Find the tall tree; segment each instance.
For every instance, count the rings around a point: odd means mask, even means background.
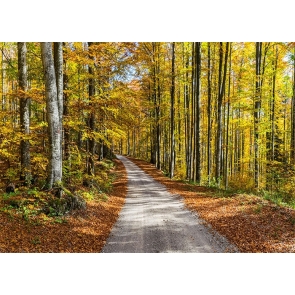
[[[191,130],[190,126],[191,122],[190,98],[189,76],[189,54],[188,49],[184,54],[184,60],[185,74],[184,81],[185,79],[184,92],[184,99],[185,121],[185,136],[186,158],[186,178],[189,179],[191,178],[191,139],[192,141],[191,134]]]
[[[20,144],[21,174],[20,179],[25,181],[26,184],[30,184],[31,178],[30,148],[30,144],[29,139],[25,137],[28,136],[30,132],[30,110],[31,100],[27,94],[27,83],[28,85],[27,76],[27,67],[26,56],[27,50],[25,42],[18,42],[17,46],[18,48],[18,68],[19,88],[21,92],[20,99],[20,123],[22,134],[24,138],[22,139]]]
[[[295,164],[295,47],[294,45],[293,54],[293,80],[292,91],[293,89],[291,108],[291,138],[290,149],[290,153],[291,163],[294,164]]]
[[[171,96],[170,117],[170,129],[171,135],[170,142],[171,140],[170,147],[170,178],[173,178],[174,174],[175,160],[175,126],[174,128],[175,122],[175,94],[175,42],[172,42],[171,51],[172,49],[171,69]]]
[[[226,134],[225,138],[226,144],[225,156],[224,173],[224,179],[225,189],[229,188],[228,187],[228,166],[229,158],[228,154],[229,150],[229,129],[230,109],[230,99],[231,75],[232,55],[232,47],[230,43],[230,47],[229,58],[230,58],[229,65],[228,87],[227,100],[227,110],[226,129]]]
[[[88,152],[89,154],[87,164],[87,169],[88,175],[94,175],[95,171],[94,170],[94,164],[95,146],[96,144],[93,132],[95,131],[95,114],[93,101],[95,93],[94,67],[93,63],[94,59],[92,48],[93,42],[88,42],[88,53],[90,61],[91,61],[88,66],[89,79],[88,80],[88,93],[89,101],[90,113],[88,117],[88,126],[90,134],[90,136],[88,139]]]
[[[63,74],[63,89],[65,90],[63,94],[63,113],[62,117],[66,119],[68,119],[69,113],[69,95],[67,91],[68,89],[69,78],[67,72],[67,62],[65,58],[63,60],[63,65],[64,69]],[[66,161],[69,160],[70,152],[70,131],[69,127],[65,123],[64,125],[63,133],[64,135],[64,158]],[[63,48],[65,51],[66,47],[65,43],[63,43],[63,44]]]
[[[60,121],[60,114],[59,109],[58,94],[55,71],[53,55],[52,50],[52,44],[49,42],[41,42],[41,51],[43,66],[45,82],[46,106],[47,117],[48,127],[49,151],[48,183],[48,187],[51,188],[57,183],[62,180],[62,167],[61,163],[62,159],[61,146],[61,137],[62,131],[61,129],[62,125]]]
[[[200,182],[201,178],[201,155],[200,148],[201,150],[200,135],[200,125],[201,121],[200,114],[201,114],[200,105],[201,71],[201,42],[194,42],[193,46],[195,47],[194,52],[195,66],[194,71],[195,71],[193,84],[194,104],[194,161],[194,170],[193,168],[194,173],[193,178],[194,182]]]
[[[222,42],[220,42],[219,51],[219,65],[218,84],[218,88],[217,111],[217,125],[216,148],[216,169],[215,176],[219,186],[220,184],[221,173],[222,161],[222,132],[223,128],[222,119],[222,109],[223,99],[225,91],[225,85],[227,68],[228,52],[229,46],[229,42],[226,42],[225,56],[225,60],[223,65],[223,55],[224,55]],[[222,69],[223,66],[223,71]]]
[[[210,186],[211,170],[211,112],[212,108],[211,103],[211,92],[212,94],[211,85],[211,45],[209,41],[208,43],[208,47],[207,52],[208,50],[207,57],[207,72],[208,70],[207,79],[208,94],[207,113],[207,175],[208,183]]]
[[[255,93],[254,115],[254,177],[255,187],[259,189],[259,172],[260,168],[259,163],[259,124],[260,120],[261,98],[261,90],[262,84],[261,69],[262,47],[262,42],[256,42],[256,72]]]
[[[63,62],[63,49],[62,42],[54,42],[54,63],[56,80],[57,92],[57,100],[58,106],[59,120],[61,133],[60,148],[62,154],[63,129],[62,127],[63,113]],[[61,157],[60,163],[61,167],[61,173],[62,171],[62,155]]]

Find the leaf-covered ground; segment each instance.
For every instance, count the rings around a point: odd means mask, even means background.
[[[156,169],[153,165],[146,162],[128,157],[132,161],[155,179],[165,185],[172,193],[181,195],[184,199],[185,204],[192,210],[197,212],[200,217],[211,225],[216,230],[221,234],[227,237],[229,241],[235,244],[241,252],[248,252],[252,253],[257,252],[295,252],[295,210],[278,206],[257,196],[243,195],[242,194],[224,197],[205,187],[192,185],[177,181],[173,181],[164,176],[162,172]]]
[[[72,253],[87,253],[92,252],[96,253],[100,252],[105,243],[113,225],[117,220],[120,210],[124,203],[127,189],[127,177],[124,165],[119,161],[115,159],[116,165],[115,172],[118,176],[113,184],[113,189],[108,195],[107,201],[88,201],[86,210],[77,211],[72,214],[62,218],[53,218],[43,219],[41,214],[38,219],[30,220],[26,220],[21,216],[10,215],[6,212],[0,211],[0,252],[5,253],[11,252],[18,253],[33,253],[37,252],[46,253],[50,252],[55,253],[71,252]]]

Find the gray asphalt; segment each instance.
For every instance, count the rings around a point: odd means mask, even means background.
[[[104,253],[164,253],[175,252],[186,253],[191,252],[195,253],[234,252],[238,252],[237,248],[229,243],[225,238],[214,231],[200,219],[197,215],[186,208],[180,196],[169,193],[165,186],[156,181],[128,159],[118,155],[117,158],[122,161],[126,168],[128,176],[128,190],[125,204],[122,209],[118,219],[112,230],[110,235],[102,251]]]

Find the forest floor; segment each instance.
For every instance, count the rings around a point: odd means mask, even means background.
[[[70,214],[63,217],[48,217],[43,214],[37,216],[33,219],[24,220],[23,215],[13,215],[8,211],[0,210],[0,253],[61,253],[65,252],[74,253],[96,253],[100,252],[104,245],[124,203],[127,189],[127,177],[124,165],[118,160],[114,160],[116,165],[113,172],[118,176],[113,184],[113,189],[107,196],[106,200],[94,201],[87,201],[87,206],[86,210],[78,210]]]
[[[273,252],[277,253],[286,252],[295,252],[295,210],[288,208],[279,206],[257,196],[242,194],[227,195],[219,191],[204,187],[185,183],[180,181],[171,180],[167,177],[153,165],[144,161],[128,157],[128,159],[132,161],[156,180],[165,185],[171,193],[182,196],[187,207],[191,210],[196,212],[199,216],[213,227],[218,232],[226,237],[229,241],[237,246],[241,252],[255,253],[258,252],[268,253]]]

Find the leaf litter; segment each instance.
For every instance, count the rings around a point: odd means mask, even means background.
[[[124,204],[127,190],[127,175],[124,165],[118,160],[114,160],[116,165],[115,171],[117,177],[113,184],[113,189],[108,195],[108,200],[98,202],[94,200],[87,201],[87,206],[86,210],[75,211],[71,214],[63,217],[57,217],[54,219],[39,215],[37,219],[28,221],[20,216],[13,216],[4,210],[0,211],[0,253],[99,253],[103,247],[110,232],[119,215],[120,210]]]

